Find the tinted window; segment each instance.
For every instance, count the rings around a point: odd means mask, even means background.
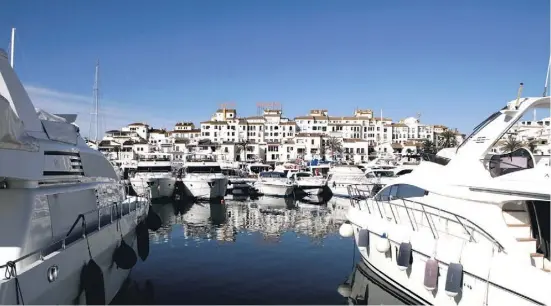
[[[286,178],[286,177],[285,173],[279,172],[262,172],[261,174],[260,172],[260,177],[264,177],[281,178]]]
[[[313,176],[309,173],[297,173],[294,175],[298,178],[303,177],[309,177]]]
[[[388,186],[378,193],[375,199],[379,201],[389,201],[390,197],[404,199],[402,198],[422,197],[428,194],[428,191],[412,185],[404,184],[394,185]]]
[[[267,171],[270,167],[268,166],[251,166],[250,168],[251,172],[256,173],[258,173],[263,171]]]
[[[154,167],[137,167],[137,172],[171,172],[172,170],[171,166],[156,166],[158,167],[152,166]]]
[[[375,171],[376,176],[385,177],[392,177],[394,176],[394,172],[390,171]]]
[[[412,169],[404,169],[406,170],[402,170],[397,173],[396,172],[396,176],[398,176],[410,173],[412,172]]]
[[[191,166],[186,168],[186,172],[189,173],[221,173],[221,169],[220,166]]]
[[[422,197],[424,196],[429,193],[423,189],[420,188],[412,185],[404,184],[399,184],[396,196],[400,198]]]
[[[376,195],[375,200],[380,201],[388,201],[391,191],[391,187],[394,187],[392,186],[388,186],[382,190]]]

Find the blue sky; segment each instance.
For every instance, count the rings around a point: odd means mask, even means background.
[[[350,115],[356,107],[371,109],[395,120],[420,113],[422,122],[447,125],[467,132],[488,115],[515,97],[519,82],[525,82],[525,95],[542,95],[549,54],[549,0],[465,0],[461,1],[395,0],[378,1],[358,0],[231,0],[162,0],[158,1],[122,0],[113,1],[21,0],[4,2],[0,11],[0,47],[7,48],[12,25],[17,28],[16,51],[16,69],[37,106],[57,112],[79,112],[79,124],[88,126],[95,60],[100,59],[102,100],[106,128],[119,127],[132,121],[145,121],[159,127],[171,128],[176,121],[190,120],[196,122],[207,119],[223,102],[234,102],[241,116],[256,114],[256,102],[275,101],[282,103],[284,112],[289,117],[303,115],[311,108],[326,108],[334,115]]]

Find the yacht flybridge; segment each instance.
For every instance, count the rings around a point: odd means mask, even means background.
[[[8,272],[0,282],[0,304],[105,304],[111,301],[127,277],[131,268],[136,262],[136,250],[142,259],[146,259],[149,249],[147,228],[142,221],[146,215],[148,204],[143,198],[126,198],[124,188],[109,161],[99,152],[88,147],[74,122],[76,115],[51,115],[44,112],[37,113],[27,93],[9,63],[5,52],[0,50],[0,224],[0,268]]]
[[[427,158],[409,174],[398,177],[371,198],[361,200],[354,195],[361,193],[350,186],[351,206],[347,216],[349,223],[342,226],[340,231],[343,236],[354,236],[364,262],[379,276],[406,293],[420,304],[453,305],[551,305],[549,290],[551,284],[550,245],[550,166],[536,166],[533,155],[526,148],[500,155],[493,155],[491,150],[509,129],[525,114],[535,108],[550,108],[550,97],[534,98],[518,98],[484,120],[451,155]]]

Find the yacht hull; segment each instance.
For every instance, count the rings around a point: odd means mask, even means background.
[[[275,196],[283,197],[290,196],[293,192],[294,186],[290,185],[278,185],[272,184],[260,183],[256,185],[258,192],[264,195]]]
[[[88,241],[83,238],[67,245],[65,249],[61,249],[46,256],[24,271],[18,271],[17,277],[23,300],[18,303],[33,304],[49,304],[53,305],[86,304],[85,294],[80,289],[82,267],[90,260],[88,252],[88,243],[94,260],[102,270],[105,290],[105,300],[108,304],[116,295],[127,278],[131,270],[125,270],[117,267],[113,260],[113,255],[121,240],[121,234],[126,243],[137,253],[137,247],[135,226],[144,219],[148,205],[142,205],[141,207],[122,217],[119,222],[115,221],[88,235]],[[0,304],[18,304],[15,278],[0,281]],[[56,265],[58,269],[58,278],[54,281],[50,282],[47,277],[49,270]]]
[[[515,305],[543,305],[518,292],[516,287],[506,287],[502,282],[504,276],[490,276],[489,272],[480,273],[492,265],[487,256],[491,250],[486,246],[468,242],[461,253],[464,270],[462,274],[460,293],[453,298],[446,294],[447,273],[450,262],[457,262],[459,253],[446,253],[450,250],[459,251],[461,247],[441,240],[437,253],[439,261],[438,266],[439,270],[437,284],[437,288],[433,291],[427,290],[424,286],[425,269],[426,263],[435,247],[429,229],[423,230],[423,233],[414,233],[408,234],[408,229],[392,223],[383,221],[375,215],[351,206],[346,217],[352,224],[354,239],[362,260],[377,276],[401,291],[419,304],[428,305],[469,305],[492,306],[502,305],[511,302]],[[397,259],[401,242],[399,237],[409,237],[413,250],[408,268],[402,271],[398,266]],[[382,242],[381,233],[389,233],[389,246],[387,251],[378,250]],[[511,268],[513,264],[507,264],[507,258],[494,259],[502,263],[498,266],[506,265]],[[359,230],[367,230],[367,237],[360,238]],[[496,275],[502,271],[493,270]],[[395,209],[394,214],[402,213]],[[494,284],[488,285],[488,279]],[[440,259],[444,257],[449,259]]]
[[[195,198],[200,199],[212,199],[223,198],[226,193],[228,182],[227,178],[201,179],[194,179],[184,178],[183,182],[186,188],[185,189],[186,196]]]
[[[172,177],[168,177],[164,178],[131,178],[130,181],[133,188],[137,195],[142,196],[148,194],[151,199],[156,199],[170,197],[173,195],[175,187],[176,179]]]

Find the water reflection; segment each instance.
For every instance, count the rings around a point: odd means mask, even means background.
[[[355,267],[352,272],[343,284],[339,285],[337,289],[338,293],[347,299],[349,305],[409,305],[414,304],[414,302],[380,278],[362,262],[359,262]]]
[[[350,204],[347,199],[330,199],[327,203],[322,199],[321,205],[311,200],[296,201],[289,198],[260,197],[256,199],[241,201],[234,199],[221,203],[192,203],[178,202],[161,205],[156,203],[152,208],[162,219],[162,226],[157,232],[150,232],[151,252],[146,262],[140,262],[132,271],[128,285],[121,292],[113,304],[348,304],[352,296],[343,297],[335,289],[351,271],[351,264],[359,255],[350,238],[343,238],[338,235],[339,226],[345,221],[345,216]],[[380,287],[370,285],[363,294],[366,298],[353,298],[354,304],[364,300],[378,304],[384,303],[397,304],[391,300],[379,300],[375,298]],[[353,286],[360,285],[359,274],[354,282],[349,282]]]
[[[152,244],[168,243],[174,233],[187,239],[212,239],[222,242],[235,242],[239,233],[260,233],[265,241],[277,242],[284,233],[291,232],[311,238],[313,242],[321,242],[328,234],[337,233],[339,227],[345,220],[345,215],[350,201],[339,199],[334,200],[326,205],[314,204],[296,201],[291,198],[263,197],[245,202],[229,200],[224,204],[212,203],[189,203],[179,202],[167,205],[153,204],[153,210],[158,213],[163,221],[163,227],[155,232],[150,232],[150,240]]]

